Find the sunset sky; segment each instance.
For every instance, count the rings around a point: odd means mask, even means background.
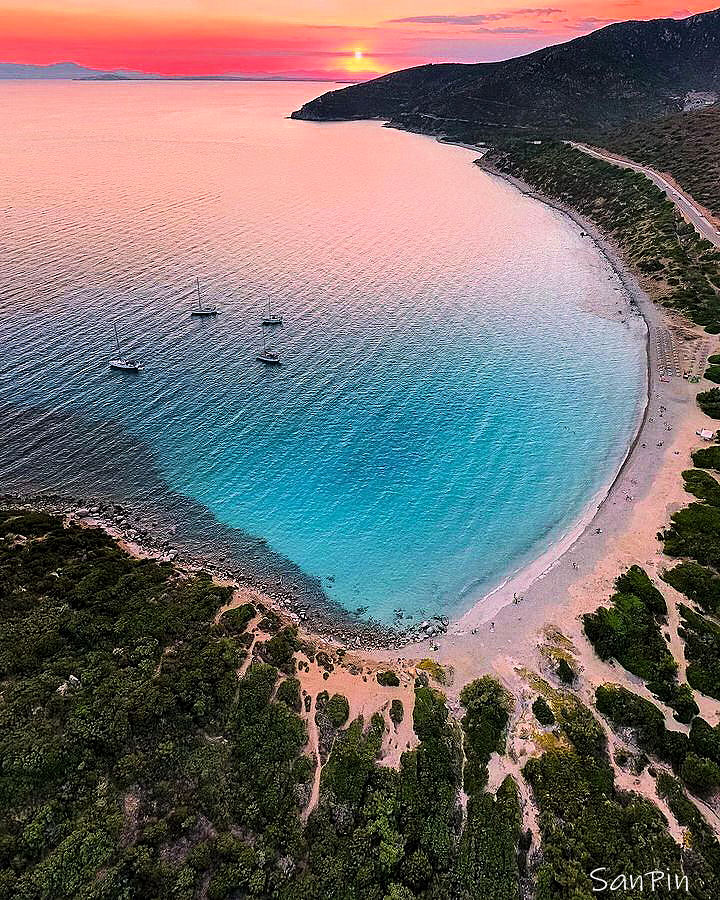
[[[63,0],[0,0],[0,61],[43,64],[68,60],[99,69],[126,69],[167,74],[257,74],[365,79],[380,73],[432,61],[476,62],[502,59],[575,37],[614,21],[663,16],[681,17],[713,8],[718,2],[678,6],[670,0],[559,0],[545,6],[528,4],[528,0],[494,3],[489,0]]]

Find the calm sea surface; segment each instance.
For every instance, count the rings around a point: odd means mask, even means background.
[[[563,534],[612,475],[629,442],[644,381],[642,342],[621,320],[617,278],[585,238],[561,216],[477,170],[469,151],[368,123],[321,125],[290,121],[285,117],[324,87],[304,84],[78,83],[0,84],[0,222],[0,489],[36,488],[95,493],[184,510],[188,526],[213,520],[230,527],[258,570],[316,579],[332,601],[388,622],[398,606],[413,614],[458,611]],[[282,366],[270,369],[255,359],[262,337],[257,323],[269,297],[286,319],[271,341],[282,353]],[[198,275],[207,300],[223,308],[215,321],[190,320],[188,295]],[[111,373],[115,323],[124,349],[146,363],[140,376]]]

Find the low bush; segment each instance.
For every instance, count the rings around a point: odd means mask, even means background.
[[[558,663],[557,668],[557,674],[562,683],[568,685],[573,684],[576,678],[576,674],[574,670],[564,658],[561,658]]]
[[[693,792],[702,795],[707,795],[715,792],[720,786],[720,768],[715,762],[700,757],[693,752],[689,752],[681,765],[680,774],[683,781]]]
[[[251,603],[247,603],[233,609],[229,610],[223,614],[219,621],[219,628],[225,633],[229,635],[239,635],[244,633],[250,621],[255,617],[256,613],[255,607]]]
[[[493,752],[501,752],[503,748],[503,737],[512,706],[512,698],[496,679],[489,676],[485,676],[465,685],[460,694],[460,703],[466,711],[461,722],[466,735],[465,746],[466,763],[465,770],[465,789],[468,793],[482,791],[487,781],[487,764]]]
[[[628,728],[634,732],[638,746],[645,751],[653,754],[678,769],[684,760],[688,751],[689,741],[688,737],[680,732],[671,732],[666,728],[664,715],[653,703],[618,685],[604,684],[596,689],[596,704],[599,711],[609,719],[615,729]]]
[[[325,706],[324,711],[333,726],[338,728],[345,724],[349,717],[349,703],[346,697],[341,694],[333,694]]]
[[[533,713],[540,724],[547,726],[553,725],[555,722],[555,717],[551,709],[546,700],[542,697],[537,697],[532,706]]]
[[[715,615],[720,609],[720,578],[711,570],[693,562],[682,563],[663,573],[663,579],[693,602],[699,606],[705,611]]]
[[[714,445],[696,450],[692,454],[692,460],[695,467],[703,469],[709,469],[720,470],[720,446]]]
[[[707,391],[701,392],[697,394],[697,402],[704,413],[710,417],[716,419],[720,419],[720,388],[712,388]]]
[[[631,594],[641,599],[646,608],[656,616],[663,616],[667,614],[667,607],[666,602],[662,594],[654,584],[645,571],[639,565],[633,565],[615,580],[615,590],[621,594]]]
[[[404,707],[402,701],[397,698],[392,700],[389,713],[391,721],[397,726],[404,720]]]
[[[672,707],[677,720],[688,723],[699,710],[690,690],[677,682],[677,664],[663,637],[657,618],[666,609],[664,599],[660,602],[651,583],[651,592],[638,573],[646,574],[640,569],[628,579],[629,572],[618,581],[619,585],[635,586],[646,599],[633,594],[616,594],[611,598],[612,606],[608,609],[600,607],[594,613],[583,615],[584,631],[602,660],[615,658],[624,668],[645,680],[649,689],[660,699]]]
[[[703,500],[713,506],[720,506],[720,484],[709,473],[696,469],[684,471],[682,474],[684,481],[685,490],[699,499]]]
[[[678,631],[685,643],[685,654],[687,661],[686,678],[691,686],[705,694],[720,700],[720,627],[706,618],[694,612],[684,604],[679,604],[678,608],[681,616],[681,626]]]

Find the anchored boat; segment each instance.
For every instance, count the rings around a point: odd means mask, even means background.
[[[219,312],[216,305],[203,305],[201,295],[199,283],[199,277],[196,278],[197,292],[197,299],[198,305],[197,309],[193,309],[191,312],[191,317],[209,317],[216,316]]]
[[[133,372],[139,372],[143,370],[143,366],[136,361],[128,358],[122,357],[120,348],[117,327],[114,323],[114,330],[116,341],[116,348],[118,356],[110,361],[109,367],[114,370]]]
[[[261,326],[278,326],[283,324],[283,316],[272,313],[270,300],[268,300],[267,307],[267,315],[262,319]]]
[[[267,345],[265,337],[265,332],[263,327],[263,349],[256,357],[257,360],[272,365],[279,365],[281,362],[280,354],[276,351]]]

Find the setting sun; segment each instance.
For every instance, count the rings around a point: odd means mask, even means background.
[[[351,51],[351,55],[345,64],[346,71],[356,74],[360,73],[373,74],[383,71],[375,62],[372,58],[365,55],[365,50],[357,48]]]

